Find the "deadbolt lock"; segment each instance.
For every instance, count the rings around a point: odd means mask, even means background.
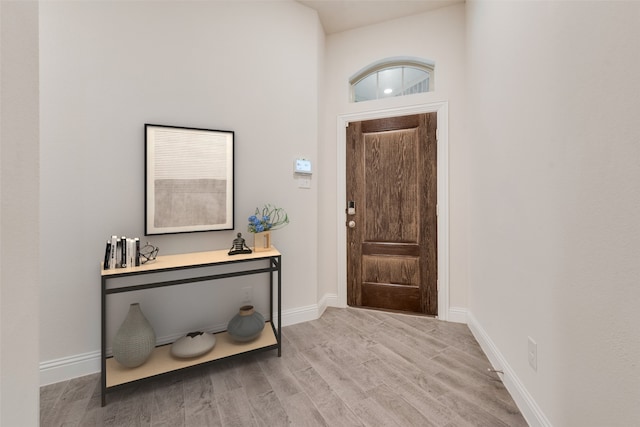
[[[347,214],[350,215],[354,215],[356,214],[355,205],[355,201],[349,201],[348,203],[347,210]]]

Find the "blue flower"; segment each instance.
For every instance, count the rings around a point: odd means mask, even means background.
[[[255,214],[248,217],[248,232],[257,233],[270,230],[274,230],[282,227],[289,223],[289,219],[284,209],[267,204],[262,210],[256,208]]]

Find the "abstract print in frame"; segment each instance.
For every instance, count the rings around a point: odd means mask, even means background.
[[[145,124],[145,178],[145,235],[222,230],[230,230],[234,228],[233,214],[234,200],[234,132],[205,129]]]

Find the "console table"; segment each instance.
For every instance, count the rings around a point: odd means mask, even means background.
[[[155,261],[136,267],[121,268],[104,270],[101,264],[101,378],[102,406],[106,405],[106,393],[114,388],[160,375],[249,353],[277,349],[277,355],[281,357],[281,254],[273,246],[270,250],[230,256],[226,250],[159,256]],[[107,296],[112,294],[165,287],[256,274],[268,274],[270,290],[269,317],[261,336],[250,342],[238,343],[232,340],[226,332],[216,333],[216,346],[208,353],[197,358],[179,359],[170,355],[170,344],[158,346],[144,364],[136,368],[125,368],[112,357],[106,357],[106,318]],[[174,280],[151,281],[133,285],[109,286],[109,280],[154,274],[182,270],[196,273],[187,277]],[[206,267],[214,267],[231,264],[237,264],[239,268],[230,271],[211,274],[211,269],[206,272],[198,272]],[[268,267],[255,268],[255,261],[268,261]],[[277,306],[276,314],[277,324],[274,324],[274,302]],[[278,280],[273,280],[275,272]],[[274,301],[274,287],[276,289]]]

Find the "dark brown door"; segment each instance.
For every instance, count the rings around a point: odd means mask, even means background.
[[[396,310],[437,315],[437,202],[436,112],[409,116],[380,119],[350,123],[347,129],[346,165],[347,193],[347,305]]]

